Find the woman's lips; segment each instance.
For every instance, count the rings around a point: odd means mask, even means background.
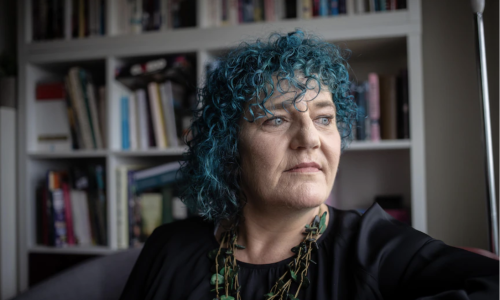
[[[301,163],[297,165],[292,168],[285,171],[286,172],[293,172],[306,173],[319,172],[321,169],[319,165],[318,164],[314,162],[309,162],[311,163]]]
[[[292,169],[285,172],[301,172],[305,173],[318,172],[321,170],[317,168],[308,167],[310,168],[300,168]]]

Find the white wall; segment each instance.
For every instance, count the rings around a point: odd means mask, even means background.
[[[422,0],[423,33],[424,89],[427,183],[428,231],[431,236],[454,246],[478,247],[488,249],[488,228],[487,224],[485,171],[481,135],[482,126],[476,60],[474,20],[469,1],[441,0]],[[492,122],[496,172],[496,181],[498,184],[498,100],[499,83],[498,71],[499,14],[498,0],[486,0],[484,17],[485,25]]]

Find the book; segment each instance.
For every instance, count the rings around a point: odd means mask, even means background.
[[[129,129],[130,131],[129,118],[129,103],[128,105],[129,100],[128,96],[124,95],[122,95],[120,103],[121,111],[121,131],[122,149],[125,150],[129,150],[130,148],[130,134]]]
[[[143,235],[150,236],[154,229],[162,224],[162,194],[158,193],[144,193],[139,196],[140,210],[141,212],[142,226],[141,230]]]
[[[135,91],[137,105],[137,115],[138,137],[139,140],[138,145],[140,149],[144,150],[148,149],[150,144],[149,139],[149,133],[148,108],[146,95],[145,90],[141,89]]]
[[[129,219],[128,212],[129,214],[128,205],[128,180],[127,175],[129,171],[133,171],[142,168],[142,166],[136,165],[124,165],[122,166],[118,166],[116,170],[116,181],[117,185],[116,187],[117,191],[116,195],[116,221],[117,243],[117,247],[120,249],[125,249],[129,247]]]
[[[159,148],[165,148],[168,146],[166,138],[165,128],[162,109],[160,99],[158,84],[155,82],[150,82],[148,85],[148,96],[153,123],[156,145]]]
[[[53,221],[54,239],[53,244],[57,247],[63,247],[67,246],[67,234],[66,221],[65,214],[63,193],[61,189],[54,189],[49,192],[50,201],[52,202],[52,208],[53,212],[52,214],[53,218],[52,223]]]
[[[91,126],[89,121],[88,108],[86,104],[84,99],[83,92],[80,80],[80,68],[76,67],[70,69],[68,76],[69,80],[68,79],[70,93],[70,97],[72,106],[76,112],[78,126],[81,132],[84,148],[85,149],[94,149],[94,144],[92,135],[91,130]]]
[[[100,119],[98,113],[96,95],[94,85],[90,76],[87,72],[86,74],[87,78],[86,90],[87,88],[86,94],[88,98],[90,117],[91,125],[95,138],[95,149],[103,149],[103,141],[101,132],[101,128]]]
[[[51,82],[49,83],[45,83],[37,84],[36,88],[35,97],[36,95],[36,100],[43,100],[60,99],[64,99],[66,95],[65,94],[65,90],[64,83],[62,82]]]
[[[135,150],[139,149],[138,144],[138,131],[137,108],[137,99],[135,93],[132,93],[128,98],[128,116],[129,132],[129,136],[130,150]]]
[[[408,79],[408,73],[407,69],[401,69],[397,78],[397,103],[397,129],[397,139],[410,139],[409,108],[409,102]]]
[[[87,246],[92,245],[92,238],[90,221],[91,217],[89,212],[88,205],[87,193],[81,190],[71,189],[70,194],[71,206],[72,210],[74,231],[75,239],[77,245],[83,246]]]
[[[134,172],[132,175],[132,182],[130,182],[132,189],[132,193],[140,193],[148,189],[160,187],[175,182],[176,178],[176,174],[180,167],[180,162],[173,162],[158,166]]]
[[[172,83],[169,81],[164,82],[166,83],[161,84],[160,88],[161,92],[161,98],[162,102],[163,114],[165,120],[165,124],[168,144],[171,147],[178,147],[179,145],[178,141],[177,128],[175,116],[175,112],[174,97],[172,87]]]
[[[392,140],[397,139],[397,115],[396,76],[392,75],[379,75],[380,97],[380,123],[381,139],[388,140]]]
[[[68,182],[63,182],[62,185],[62,189],[64,204],[64,216],[66,221],[67,241],[68,245],[73,245],[77,242],[75,242],[75,238],[73,224],[73,212],[71,204],[70,186],[69,186]]]
[[[36,148],[40,151],[47,151],[51,152],[58,151],[67,151],[72,149],[72,137],[70,125],[68,118],[68,113],[66,99],[64,97],[57,99],[37,99],[35,102],[36,136]]]
[[[379,77],[377,73],[368,73],[368,79],[370,91],[369,94],[369,106],[370,128],[370,140],[375,142],[380,140],[380,127],[379,123],[380,115],[380,105],[379,82]]]

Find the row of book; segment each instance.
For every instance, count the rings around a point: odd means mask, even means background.
[[[92,36],[102,36],[106,34],[106,0],[32,0],[32,28],[33,40],[82,38]]]
[[[357,106],[359,116],[353,129],[353,139],[361,141],[371,141],[375,142],[381,140],[410,139],[409,116],[409,105],[408,82],[407,70],[403,69],[396,75],[393,74],[389,75],[373,73],[368,73],[368,80],[358,83],[352,83],[350,91],[353,96]]]
[[[37,243],[41,245],[60,247],[65,247],[73,245],[87,246],[96,245],[108,245],[107,231],[105,179],[104,166],[97,164],[86,167],[72,167],[67,170],[49,170],[37,189],[36,203],[37,227]]]
[[[202,18],[206,24],[198,24],[198,26],[214,27],[255,22],[271,22],[283,19],[294,19],[299,17],[306,19],[347,14],[350,6],[358,14],[367,12],[386,11],[406,8],[406,0],[207,0],[200,1],[192,0],[118,0],[116,4],[117,26],[118,32],[122,34],[147,32],[197,26],[197,4],[202,5],[199,11],[203,14]],[[102,36],[106,34],[106,0],[32,0],[32,28],[33,40],[39,40],[81,38],[92,36]],[[349,1],[354,1],[352,6],[347,5]]]
[[[106,147],[106,91],[104,86],[96,87],[90,73],[80,67],[72,67],[63,81],[41,82],[37,84],[35,94],[36,104],[36,113],[37,149],[43,151],[62,151],[74,149],[102,149]]]
[[[179,197],[176,182],[176,178],[180,163],[175,162],[147,168],[137,165],[128,165],[120,166],[116,169],[117,187],[117,208],[116,213],[117,227],[117,245],[119,249],[141,246],[153,231],[157,227],[163,224],[178,220],[184,219],[192,215]]]
[[[189,57],[182,55],[174,55],[126,65],[117,70],[116,75],[117,81],[122,83],[125,88],[120,100],[121,133],[122,149],[127,150],[135,150],[139,149],[177,147],[184,143],[184,137],[190,122],[192,109],[196,104],[194,67]]]

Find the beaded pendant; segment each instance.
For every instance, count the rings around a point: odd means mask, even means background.
[[[304,240],[297,246],[292,248],[291,251],[294,255],[294,260],[286,265],[287,270],[278,280],[268,293],[262,296],[267,300],[280,299],[298,300],[298,296],[300,289],[308,289],[310,282],[307,273],[310,263],[317,263],[311,259],[313,253],[318,250],[317,239],[326,230],[326,219],[327,213],[326,211],[320,216],[316,215],[312,222],[306,225],[303,233],[305,236]],[[237,244],[238,236],[234,229],[223,232],[220,247],[209,252],[208,256],[213,262],[211,270],[213,273],[209,282],[215,287],[211,291],[216,293],[214,300],[241,300],[240,291],[241,287],[238,280],[239,267],[234,256],[235,251],[245,249],[244,246]],[[295,294],[289,292],[292,284],[297,285],[297,290]]]

